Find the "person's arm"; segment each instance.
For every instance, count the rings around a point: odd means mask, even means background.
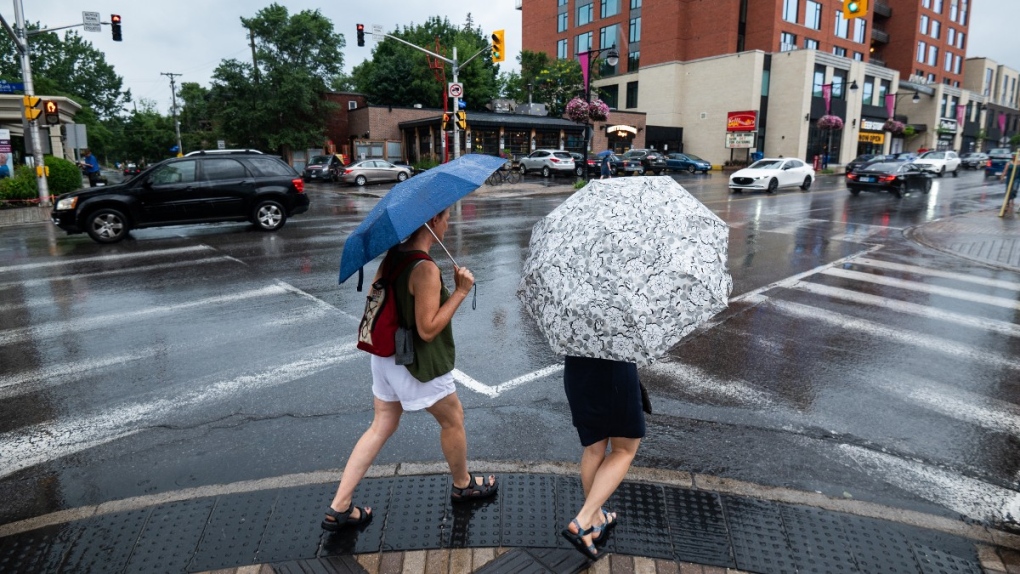
[[[469,293],[474,281],[473,275],[465,268],[455,268],[455,289],[445,303],[440,306],[441,284],[441,276],[439,268],[433,263],[426,262],[415,267],[412,271],[409,282],[410,292],[414,298],[416,327],[420,338],[426,342],[432,341],[450,322],[454,314]]]

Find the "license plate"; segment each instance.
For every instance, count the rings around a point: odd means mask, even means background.
[[[861,180],[862,182],[871,183],[875,182],[875,178],[869,177],[862,177]]]

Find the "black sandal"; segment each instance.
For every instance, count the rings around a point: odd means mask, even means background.
[[[594,543],[589,544],[584,541],[582,537],[592,534],[595,530],[594,526],[586,530],[581,527],[576,518],[570,523],[576,525],[578,533],[571,532],[569,528],[566,528],[561,531],[562,535],[591,560],[595,561],[599,559],[601,555],[597,550]]]
[[[327,518],[322,521],[321,528],[327,531],[334,532],[338,531],[347,526],[358,526],[366,523],[371,520],[372,514],[365,508],[360,507],[354,507],[353,501],[346,511],[341,512],[335,510],[328,506],[325,512]],[[355,508],[359,509],[360,515],[358,519],[352,519],[351,516]]]
[[[600,510],[603,516],[603,523],[599,525],[593,525],[592,529],[595,533],[592,538],[594,544],[601,545],[607,540],[612,529],[616,526],[617,522],[616,513],[609,512],[602,508]]]
[[[457,502],[489,498],[495,495],[498,490],[498,485],[494,476],[491,484],[487,483],[487,477],[471,475],[468,486],[461,488],[452,485],[451,498],[453,502]],[[477,479],[482,479],[482,484],[477,484]]]

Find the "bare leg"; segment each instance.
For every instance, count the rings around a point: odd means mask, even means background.
[[[588,529],[594,524],[602,524],[601,508],[623,480],[633,460],[640,443],[640,439],[614,437],[609,439],[610,450],[596,471],[590,488],[586,494],[585,503],[575,518],[583,529]],[[596,456],[599,442],[586,448],[586,453],[581,457],[588,456],[588,448],[597,451],[590,456]],[[577,533],[577,527],[572,523],[568,527],[571,532]],[[591,539],[590,535],[583,538],[586,544],[591,544]]]
[[[460,488],[467,487],[471,479],[467,467],[467,447],[463,408],[456,393],[452,393],[425,410],[435,417],[441,428],[440,438],[442,450],[449,466],[454,486]],[[495,478],[490,476],[490,485]]]
[[[360,438],[349,457],[336,493],[330,507],[341,512],[348,509],[352,503],[353,492],[388,439],[397,430],[403,410],[399,402],[387,402],[374,397],[374,418],[369,428]],[[361,516],[356,510],[350,518],[356,520]]]
[[[584,448],[581,460],[580,467],[581,478],[583,490],[585,497],[589,495],[596,473],[606,457],[606,449],[610,440],[606,439]]]

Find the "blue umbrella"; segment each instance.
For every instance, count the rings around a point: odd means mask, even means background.
[[[596,157],[601,159],[602,158],[607,155],[615,153],[611,150],[606,150],[596,153]]]
[[[341,283],[359,271],[359,291],[363,280],[363,266],[407,238],[431,218],[482,185],[489,176],[507,161],[503,158],[477,154],[468,154],[450,162],[443,164],[396,185],[383,197],[345,242],[340,265],[339,282]]]

